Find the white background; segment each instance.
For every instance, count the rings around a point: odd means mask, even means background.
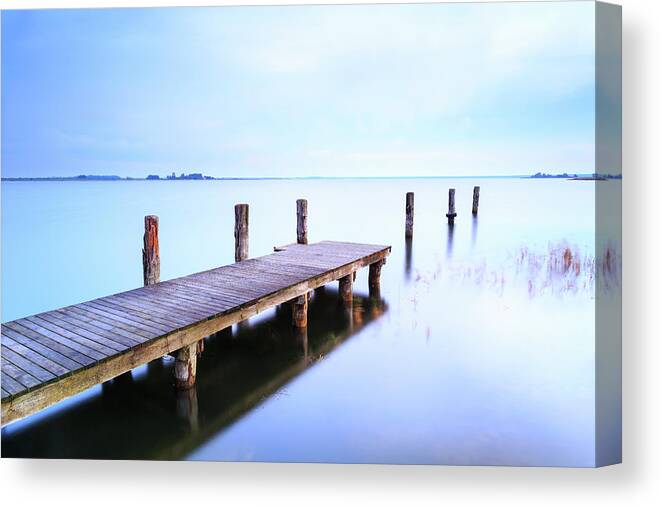
[[[4,505],[132,505],[140,501],[143,505],[250,504],[325,505],[350,504],[413,505],[444,502],[449,505],[563,505],[648,505],[661,500],[660,414],[661,331],[658,324],[661,302],[658,293],[661,258],[659,189],[661,131],[659,127],[661,84],[661,25],[661,2],[650,0],[623,0],[624,158],[624,464],[597,470],[463,467],[296,465],[256,464],[0,460],[0,497]],[[167,0],[142,1],[0,0],[1,8],[241,4],[241,1]],[[250,4],[272,4],[278,1],[251,0]],[[329,0],[309,3],[348,3]]]

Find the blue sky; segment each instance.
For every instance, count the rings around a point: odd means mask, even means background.
[[[527,174],[538,171],[592,172],[594,164],[595,43],[593,2],[538,3],[126,9],[14,11],[2,12],[2,171],[4,176],[103,174],[138,176],[196,171],[215,176],[354,176]]]

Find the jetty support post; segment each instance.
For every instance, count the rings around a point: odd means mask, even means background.
[[[308,244],[308,227],[307,223],[308,213],[308,203],[306,199],[299,199],[296,201],[297,217],[297,244]]]
[[[159,223],[159,218],[154,215],[148,215],[144,217],[144,226],[145,230],[143,238],[143,248],[142,252],[143,266],[143,278],[144,286],[152,285],[160,282],[160,257],[158,233]]]
[[[197,353],[198,343],[193,343],[178,350],[175,362],[175,375],[176,385],[178,389],[188,389],[194,386],[196,377]]]
[[[248,204],[235,204],[235,226],[234,230],[235,242],[235,262],[240,262],[248,258],[249,252],[249,209]]]
[[[385,263],[385,259],[383,259],[373,263],[369,265],[369,272],[368,281],[369,289],[370,293],[378,293],[380,290],[380,283],[381,269]]]
[[[354,279],[353,273],[343,277],[339,279],[339,288],[340,296],[342,303],[346,306],[351,306],[353,302],[353,277]]]
[[[407,192],[406,196],[405,207],[406,216],[405,223],[405,237],[410,239],[413,235],[414,211],[414,192]]]
[[[480,190],[480,186],[474,186],[473,192],[472,213],[473,215],[477,215],[478,213],[479,199]]]
[[[457,214],[455,210],[455,189],[450,187],[448,195],[448,213],[445,215],[448,219],[448,225],[454,225],[454,220]]]
[[[308,303],[308,294],[306,293],[292,300],[291,301],[293,323],[294,327],[298,329],[302,329],[307,327]]]

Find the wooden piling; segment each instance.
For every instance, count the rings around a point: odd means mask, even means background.
[[[239,262],[248,258],[249,252],[249,209],[248,204],[235,204],[235,226],[234,230],[235,242],[235,262]]]
[[[307,226],[308,208],[308,204],[306,199],[299,199],[296,201],[297,209],[297,244],[308,244],[308,230]]]
[[[454,220],[457,214],[455,210],[455,188],[450,188],[448,196],[448,213],[445,215],[448,219],[448,224],[452,225],[454,224]]]
[[[340,297],[342,301],[345,305],[351,305],[353,301],[353,274],[349,274],[339,279],[339,287]]]
[[[474,186],[473,192],[472,213],[473,215],[477,215],[478,213],[479,199],[480,190],[480,186]]]
[[[193,343],[178,350],[175,362],[175,378],[177,389],[188,389],[194,386],[196,377],[197,351],[197,343]]]
[[[143,238],[143,248],[142,252],[143,264],[143,280],[145,287],[160,282],[160,256],[158,234],[158,230],[159,220],[157,216],[153,215],[144,216],[144,224],[145,230]]]
[[[293,323],[294,327],[299,328],[303,328],[307,327],[308,300],[308,296],[309,295],[305,294],[298,297],[291,301]]]
[[[406,213],[405,228],[405,237],[409,238],[413,236],[414,210],[414,193],[409,191],[406,195],[405,209]]]
[[[371,291],[380,289],[380,278],[382,266],[385,264],[385,260],[380,260],[376,262],[369,265],[369,275],[368,280],[370,292]]]

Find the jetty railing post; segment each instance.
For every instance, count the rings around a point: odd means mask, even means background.
[[[406,200],[405,209],[406,213],[405,228],[405,237],[410,238],[413,236],[414,210],[414,193],[409,191],[406,195]]]
[[[248,258],[249,252],[249,209],[248,204],[235,204],[235,226],[234,230],[235,242],[235,262],[239,262]]]
[[[445,215],[448,219],[448,225],[454,225],[454,220],[457,214],[455,210],[455,188],[450,188],[448,196],[448,213]]]
[[[308,209],[308,204],[306,199],[299,199],[296,201],[297,213],[297,244],[308,244],[308,229],[307,225]]]
[[[343,277],[339,279],[339,287],[340,297],[345,306],[350,306],[353,302],[353,273]]]
[[[143,264],[143,278],[144,286],[148,286],[160,282],[160,256],[158,234],[159,218],[154,215],[148,215],[144,217],[144,226],[145,230],[143,238],[143,248],[142,252]]]
[[[472,213],[473,215],[477,215],[478,213],[479,199],[480,190],[480,186],[474,186],[473,192]]]

